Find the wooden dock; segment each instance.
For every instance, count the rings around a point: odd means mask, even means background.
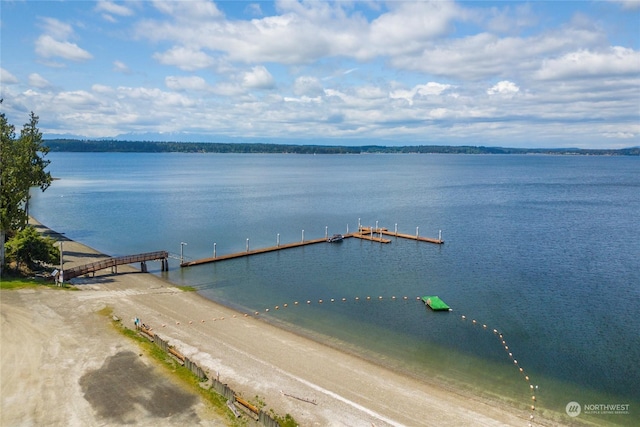
[[[304,246],[321,243],[327,243],[327,237],[318,239],[306,240],[285,244],[250,250],[200,259],[191,261],[185,261],[180,264],[181,267],[187,267],[244,257],[276,251]],[[383,237],[385,235],[437,244],[445,243],[441,240],[394,232],[390,232],[385,228],[360,227],[358,231],[352,233],[344,234],[344,239],[351,238],[356,238],[384,244],[391,243],[391,240]]]
[[[327,242],[326,238],[307,240],[285,244],[240,252],[223,255],[184,262],[179,266],[184,267],[188,267],[203,264],[226,260],[271,252],[281,250],[299,247],[314,244]]]
[[[436,244],[444,244],[443,240],[439,239],[424,237],[417,235],[411,235],[403,233],[399,233],[386,230],[388,229],[381,229],[380,234],[414,240],[426,242]]]
[[[146,272],[146,261],[160,260],[162,264],[162,271],[168,270],[168,251],[157,251],[154,252],[116,257],[112,257],[99,261],[71,268],[63,270],[63,278],[65,281],[80,276],[98,271],[103,269],[110,268],[117,274],[117,266],[141,262],[141,271]]]

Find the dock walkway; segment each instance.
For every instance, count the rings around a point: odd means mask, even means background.
[[[113,271],[117,272],[117,266],[140,262],[142,266],[142,271],[146,273],[146,261],[159,260],[162,262],[162,270],[168,269],[168,251],[157,251],[146,253],[108,258],[103,260],[63,270],[63,277],[65,281],[77,277],[104,269],[109,268],[116,269]]]
[[[180,267],[189,267],[194,266],[248,256],[304,246],[320,243],[327,243],[327,237],[317,239],[303,240],[302,241],[256,249],[249,250],[195,260],[182,262]],[[441,240],[394,232],[390,232],[385,228],[360,227],[357,232],[349,233],[343,235],[344,239],[351,238],[356,238],[386,244],[391,243],[391,239],[387,239],[381,236],[386,235],[400,238],[411,239],[430,243],[439,244],[445,243]]]

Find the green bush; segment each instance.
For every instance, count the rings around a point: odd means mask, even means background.
[[[7,262],[16,262],[16,269],[20,270],[23,266],[31,270],[42,266],[42,264],[55,264],[59,258],[60,253],[58,248],[54,246],[55,241],[47,237],[42,237],[33,226],[28,226],[16,233],[16,235],[5,243]]]

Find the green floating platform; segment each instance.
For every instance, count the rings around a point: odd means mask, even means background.
[[[451,308],[443,301],[437,296],[424,296],[420,299],[430,308],[435,311],[451,311]]]

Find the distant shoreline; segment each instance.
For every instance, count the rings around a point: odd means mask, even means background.
[[[640,156],[640,147],[633,147],[618,149],[541,148],[516,148],[502,147],[468,146],[427,145],[405,146],[385,146],[375,145],[353,146],[307,145],[264,143],[232,143],[198,142],[144,141],[110,140],[47,139],[46,139],[45,143],[52,152],[103,152],[158,153],[174,152],[183,153],[204,153],[303,154],[533,154],[556,155],[588,155],[611,156]]]

